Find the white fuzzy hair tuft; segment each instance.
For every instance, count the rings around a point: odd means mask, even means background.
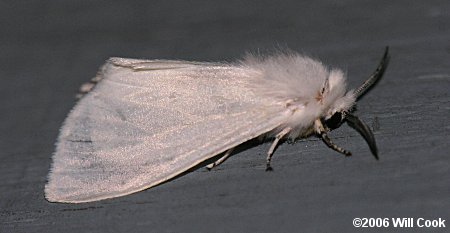
[[[290,52],[285,54],[281,53],[271,56],[261,56],[247,55],[240,63],[243,67],[255,70],[261,74],[259,79],[254,84],[254,91],[262,95],[270,97],[288,105],[294,106],[291,116],[285,124],[281,125],[278,129],[271,133],[272,136],[277,133],[280,129],[291,126],[292,130],[289,136],[294,139],[300,137],[308,136],[312,131],[313,122],[319,118],[328,118],[337,111],[345,111],[351,108],[355,102],[353,91],[347,92],[346,87],[346,80],[343,72],[338,69],[330,69],[325,66],[319,61],[294,53]]]

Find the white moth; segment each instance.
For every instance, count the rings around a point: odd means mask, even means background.
[[[327,136],[327,132],[338,127],[345,121],[362,135],[368,143],[373,154],[378,159],[374,137],[367,125],[351,114],[356,101],[382,76],[389,59],[387,47],[382,61],[370,78],[354,91],[347,91],[344,73],[338,69],[329,69],[318,61],[293,53],[261,57],[249,56],[235,64],[156,60],[143,60],[120,58],[110,58],[91,82],[81,88],[81,92],[86,92],[65,120],[58,139],[48,182],[45,188],[45,198],[51,202],[81,203],[122,196],[143,190],[162,183],[223,153],[221,158],[207,167],[212,168],[225,160],[236,146],[261,135],[274,139],[267,156],[267,170],[271,170],[270,163],[273,152],[279,141],[285,139],[294,140],[317,134],[331,148],[346,155],[351,153],[335,145]]]

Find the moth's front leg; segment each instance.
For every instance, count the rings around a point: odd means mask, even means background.
[[[326,129],[325,129],[324,125],[320,119],[317,119],[314,124],[314,127],[317,134],[320,135],[321,138],[324,143],[330,148],[338,152],[347,156],[351,156],[351,152],[344,149],[340,147],[333,143],[329,137],[328,138],[327,131],[330,131]]]

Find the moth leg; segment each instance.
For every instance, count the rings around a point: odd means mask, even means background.
[[[227,159],[228,159],[228,156],[229,158],[232,152],[233,152],[234,148],[232,148],[227,151],[226,152],[223,156],[214,162],[206,166],[207,169],[210,170],[215,167],[221,164]]]
[[[285,128],[275,136],[275,139],[272,144],[268,152],[266,160],[266,171],[269,171],[273,170],[270,164],[274,151],[277,145],[282,138],[292,130],[290,129],[292,128],[288,127],[286,128]]]
[[[343,149],[332,142],[330,138],[328,137],[327,132],[329,130],[326,130],[320,119],[317,119],[314,124],[316,133],[318,133],[320,136],[323,142],[330,148],[338,152],[347,156],[351,156],[351,152],[344,149]]]

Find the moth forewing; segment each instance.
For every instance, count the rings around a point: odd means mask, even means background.
[[[103,69],[102,79],[93,90],[81,99],[66,119],[59,136],[48,183],[45,190],[48,201],[75,203],[93,201],[130,194],[159,184],[214,156],[273,129],[285,120],[284,108],[279,104],[257,95],[248,87],[249,75],[255,73],[236,66],[187,63],[176,69],[170,63],[170,69],[166,69],[160,61],[153,70],[153,63],[139,62],[141,67],[145,65],[145,70],[136,71],[132,68],[108,62]],[[128,65],[128,60],[122,60]]]

